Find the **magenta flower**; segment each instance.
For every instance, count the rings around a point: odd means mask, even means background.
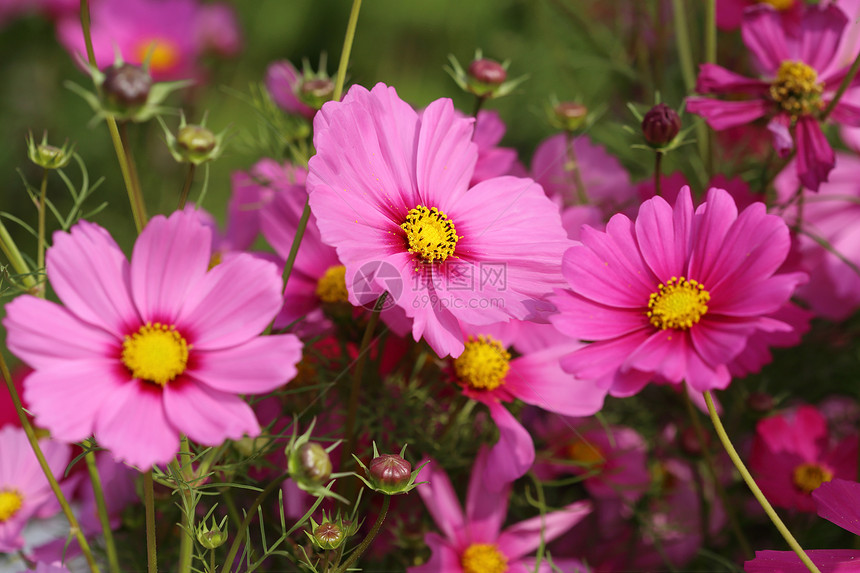
[[[425,338],[437,354],[458,356],[464,348],[458,320],[472,324],[485,324],[530,316],[536,301],[563,284],[560,273],[561,255],[569,244],[556,208],[532,180],[509,177],[492,178],[469,188],[476,161],[478,147],[471,141],[473,120],[457,117],[450,99],[433,101],[420,116],[389,87],[379,83],[371,92],[360,86],[352,87],[343,102],[327,102],[314,119],[314,144],[318,152],[310,161],[307,185],[323,241],[334,246],[345,269],[352,304],[370,304],[385,291],[412,321],[413,339]],[[361,272],[366,278],[359,293],[353,279]]]
[[[799,22],[802,16],[803,6],[803,0],[719,0],[717,4],[716,23],[719,28],[727,31],[734,30],[740,27],[742,22],[745,9],[760,3],[765,4],[769,4],[778,10],[782,18],[786,19],[795,24]]]
[[[605,233],[583,228],[582,243],[565,252],[563,271],[572,291],[560,291],[555,301],[561,313],[551,318],[558,329],[576,339],[595,341],[563,359],[562,366],[581,380],[595,380],[596,385],[617,396],[628,396],[637,392],[653,378],[677,384],[685,380],[697,391],[726,387],[730,381],[728,364],[742,352],[754,332],[791,331],[791,325],[767,316],[782,307],[805,276],[801,273],[775,274],[790,248],[789,230],[781,218],[766,214],[764,205],[758,202],[738,214],[734,201],[724,189],[710,189],[704,202],[694,213],[690,189],[684,186],[673,208],[659,196],[643,203],[635,223],[619,213],[609,221]]]
[[[432,461],[421,470],[417,481],[430,481],[417,489],[426,507],[444,536],[432,532],[425,535],[425,542],[432,550],[431,559],[424,565],[408,568],[409,573],[497,573],[534,571],[535,560],[526,556],[537,549],[541,543],[551,541],[575,525],[591,511],[589,502],[576,502],[563,509],[517,523],[501,531],[507,512],[510,489],[509,485],[498,493],[482,486],[488,452],[484,448],[479,453],[472,471],[467,494],[465,514],[446,473]],[[550,565],[543,561],[538,570],[542,573],[549,573]]]
[[[474,186],[484,180],[505,175],[513,175],[512,170],[518,160],[516,150],[497,146],[507,130],[497,111],[487,110],[481,110],[476,119],[473,140],[478,147],[478,156],[474,172],[470,181],[470,186]]]
[[[826,181],[835,164],[834,153],[821,130],[820,117],[847,72],[847,67],[833,66],[848,19],[836,4],[806,6],[797,31],[787,30],[784,21],[772,6],[762,4],[746,10],[742,26],[743,40],[756,59],[765,79],[749,79],[714,64],[702,64],[696,90],[703,94],[746,94],[753,99],[728,101],[701,97],[687,98],[687,111],[701,115],[713,129],[718,130],[745,124],[765,116],[769,118],[769,128],[774,137],[774,148],[785,157],[795,145],[797,152],[797,172],[802,184],[816,192],[821,182]],[[829,117],[844,125],[860,126],[860,108],[840,99]]]
[[[55,503],[53,493],[47,480],[30,445],[23,429],[8,425],[0,429],[0,553],[13,553],[22,548],[25,542],[20,534],[30,518],[38,514],[43,518],[59,511],[59,505]],[[71,457],[71,450],[68,446],[46,439],[39,442],[53,475],[62,476]],[[46,509],[51,513],[44,513]]]
[[[53,247],[48,251],[46,270],[51,285],[64,306],[30,296],[20,296],[5,307],[8,349],[36,370],[25,379],[25,394],[38,425],[49,429],[56,439],[76,443],[94,434],[100,445],[112,451],[115,457],[144,469],[170,460],[178,450],[180,432],[203,445],[218,445],[225,440],[257,435],[260,429],[251,407],[236,394],[258,394],[272,391],[295,376],[302,345],[294,335],[258,336],[281,308],[281,281],[276,265],[240,253],[208,271],[211,255],[211,232],[193,213],[177,212],[169,217],[153,217],[136,242],[130,264],[108,233],[97,225],[81,221],[69,234],[56,232]]]
[[[824,483],[812,493],[818,515],[856,535],[860,535],[860,484],[842,479],[835,479],[830,482]],[[755,559],[745,562],[744,570],[748,573],[770,573],[776,571],[783,573],[803,573],[809,570],[793,551],[757,551]],[[860,561],[860,551],[851,549],[836,549],[834,550],[806,550],[807,554],[823,573],[842,573],[857,572]]]
[[[287,60],[280,60],[269,65],[266,72],[265,82],[266,88],[274,101],[280,108],[289,113],[303,116],[309,120],[313,120],[316,110],[302,101],[299,94],[304,83],[303,74],[295,68],[292,63]]]
[[[779,414],[762,420],[757,424],[750,462],[750,467],[762,491],[774,506],[810,512],[816,511],[811,494],[822,484],[836,478],[851,479],[856,476],[858,456],[858,439],[856,435],[849,436],[837,441],[831,439],[825,419],[815,407],[806,405],[798,408],[793,414]]]

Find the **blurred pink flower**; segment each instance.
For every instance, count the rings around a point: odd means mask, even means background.
[[[756,4],[769,4],[778,10],[782,18],[796,24],[801,19],[804,4],[803,0],[717,0],[717,7],[716,22],[719,29],[727,31],[734,30],[740,27],[745,9]]]
[[[825,419],[814,406],[804,405],[791,412],[786,412],[761,420],[757,425],[750,460],[750,469],[763,493],[774,506],[810,512],[815,511],[815,505],[811,494],[823,483],[836,478],[850,479],[856,476],[858,457],[858,439],[856,435],[846,437],[838,441],[831,439]]]
[[[303,116],[311,121],[317,111],[303,102],[298,95],[303,83],[303,77],[301,72],[295,68],[292,63],[287,60],[279,60],[269,65],[266,72],[265,82],[266,88],[274,101],[280,108],[289,113]]]
[[[421,470],[417,481],[430,481],[417,488],[426,507],[444,536],[432,532],[425,535],[425,543],[432,549],[432,557],[424,565],[408,568],[409,573],[493,573],[534,571],[536,559],[525,556],[537,549],[543,542],[550,542],[582,520],[592,510],[589,502],[576,502],[556,511],[514,524],[502,531],[501,527],[506,518],[510,493],[510,484],[498,492],[484,487],[485,470],[488,454],[486,449],[481,449],[472,470],[467,494],[465,515],[447,474],[432,460]],[[550,573],[550,565],[543,560],[538,570],[542,573]]]
[[[769,128],[773,135],[775,149],[785,158],[796,145],[798,177],[808,189],[817,191],[821,183],[826,181],[835,164],[834,153],[821,130],[819,117],[847,73],[847,66],[837,67],[833,65],[839,55],[841,39],[848,23],[846,14],[834,4],[805,6],[798,30],[789,30],[776,10],[771,5],[763,4],[746,10],[741,32],[745,43],[756,59],[764,80],[746,78],[715,64],[703,64],[697,82],[697,92],[704,94],[746,94],[754,98],[743,100],[721,100],[704,97],[687,98],[687,110],[700,115],[716,130],[747,124],[761,117],[769,117]],[[842,98],[829,116],[839,124],[860,126],[860,108]]]
[[[368,306],[384,292],[391,292],[391,303],[400,307],[411,320],[414,340],[424,338],[439,356],[458,355],[465,349],[458,320],[472,324],[486,324],[530,316],[534,302],[564,284],[560,272],[561,255],[569,244],[556,208],[531,179],[496,177],[469,188],[477,157],[477,146],[471,141],[473,120],[458,118],[449,99],[434,100],[420,116],[389,87],[379,83],[372,91],[354,85],[342,102],[327,102],[314,119],[314,144],[318,153],[310,159],[308,182],[311,208],[315,214],[323,241],[334,246],[350,278],[364,272],[366,279],[360,290],[347,282],[351,303]]]
[[[211,257],[211,232],[193,213],[177,212],[167,218],[155,216],[137,239],[130,264],[108,233],[97,225],[82,221],[68,233],[57,232],[47,255],[47,277],[63,306],[25,294],[5,306],[8,349],[36,370],[25,379],[25,394],[38,424],[60,440],[77,443],[94,433],[100,445],[112,451],[115,457],[144,469],[170,461],[178,450],[180,432],[203,445],[219,445],[225,440],[257,435],[260,429],[251,407],[236,394],[258,394],[272,391],[294,377],[302,346],[294,335],[257,336],[273,319],[281,305],[281,280],[274,264],[241,254],[208,270]]]
[[[474,134],[472,139],[478,148],[478,155],[473,175],[468,185],[473,186],[485,180],[505,175],[515,175],[511,171],[517,161],[517,152],[513,149],[498,146],[507,128],[496,111],[483,110],[478,113],[475,123]]]
[[[636,394],[648,381],[656,378],[678,384],[685,380],[696,391],[727,387],[731,379],[728,366],[744,349],[748,340],[758,329],[769,332],[790,331],[793,326],[767,316],[782,307],[805,277],[803,273],[774,274],[787,256],[790,244],[787,226],[779,217],[766,214],[764,204],[756,203],[739,214],[732,198],[725,190],[713,188],[708,193],[705,202],[694,212],[690,190],[684,186],[673,207],[658,196],[643,203],[635,223],[622,214],[612,217],[603,233],[584,227],[582,243],[566,251],[562,269],[573,291],[559,291],[553,300],[560,312],[551,319],[558,329],[575,339],[596,341],[562,359],[562,366],[582,380],[594,380],[597,386],[618,397]]]
[[[24,547],[24,540],[20,534],[28,521],[34,516],[47,517],[59,511],[59,506],[56,502],[49,484],[30,445],[23,429],[8,425],[0,428],[0,553],[13,553]],[[71,457],[71,448],[49,439],[42,439],[39,443],[54,476],[61,478]]]

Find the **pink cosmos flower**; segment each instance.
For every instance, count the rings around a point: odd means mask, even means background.
[[[858,439],[855,434],[836,442],[830,438],[825,418],[813,406],[803,405],[791,414],[779,414],[762,420],[757,424],[750,462],[750,467],[762,491],[774,506],[810,512],[816,511],[811,494],[823,483],[836,478],[851,479],[856,476],[858,456]]]
[[[47,480],[30,445],[23,429],[8,425],[0,428],[0,553],[14,552],[24,547],[24,540],[20,534],[30,518],[34,516],[47,517],[59,511],[59,506],[54,501],[53,493]],[[62,476],[71,456],[71,448],[52,440],[40,440],[40,445],[50,468],[54,476]]]
[[[581,380],[595,380],[596,385],[616,396],[629,396],[639,391],[649,380],[656,378],[676,384],[685,380],[697,391],[727,387],[731,378],[727,365],[743,351],[749,338],[758,331],[772,332],[792,330],[789,324],[767,316],[782,307],[805,276],[801,273],[775,274],[788,253],[790,243],[787,225],[778,217],[766,214],[764,204],[756,203],[738,214],[734,201],[724,189],[710,189],[704,203],[694,211],[689,187],[683,187],[673,208],[659,196],[643,203],[635,223],[620,213],[610,220],[604,233],[584,228],[581,243],[565,252],[563,271],[572,291],[559,291],[554,300],[560,312],[551,319],[562,332],[576,339],[595,341],[563,359],[562,366]]]
[[[313,119],[317,110],[304,103],[299,96],[303,83],[302,73],[288,60],[280,60],[269,65],[266,72],[265,82],[266,88],[274,101],[280,108],[289,113],[303,116],[309,120]]]
[[[425,338],[437,354],[458,356],[464,348],[459,322],[486,324],[530,316],[535,302],[563,283],[560,273],[561,255],[569,244],[555,207],[532,180],[509,177],[492,178],[469,188],[477,156],[477,146],[471,141],[473,120],[457,117],[450,99],[433,101],[420,116],[389,87],[379,83],[371,92],[360,86],[352,87],[343,102],[327,102],[314,119],[314,144],[318,153],[310,159],[308,182],[310,201],[323,241],[335,246],[345,269],[352,304],[370,304],[385,291],[412,321],[413,339]],[[360,271],[366,278],[362,292],[350,287]]]
[[[779,11],[782,18],[787,19],[793,23],[798,23],[802,16],[803,4],[803,0],[718,0],[717,5],[716,22],[718,27],[722,30],[728,31],[738,29],[741,25],[745,9],[760,3],[765,4],[769,4]]]
[[[538,548],[542,541],[549,542],[571,528],[591,511],[589,502],[576,502],[563,509],[517,523],[501,531],[507,512],[510,484],[497,493],[483,486],[488,453],[486,449],[481,449],[472,471],[467,494],[465,515],[447,474],[433,461],[424,466],[417,480],[430,482],[416,488],[444,537],[432,532],[425,535],[425,543],[432,549],[432,556],[426,564],[408,568],[409,573],[494,573],[535,571],[535,560],[526,556]],[[550,565],[543,561],[538,570],[542,573],[550,573]]]
[[[860,484],[842,479],[835,479],[830,482],[822,483],[812,494],[819,516],[856,535],[860,535]],[[755,559],[745,562],[744,570],[748,573],[771,573],[775,571],[782,573],[803,573],[809,570],[793,551],[757,551]],[[860,551],[851,549],[838,549],[834,550],[806,550],[807,554],[823,573],[848,573],[860,571]]]
[[[833,66],[848,19],[836,5],[807,5],[796,34],[787,29],[777,11],[770,5],[759,5],[745,11],[742,32],[744,42],[756,58],[765,79],[749,79],[714,64],[702,64],[696,90],[703,94],[747,94],[754,99],[728,101],[708,98],[694,97],[687,100],[687,110],[703,116],[713,129],[718,130],[745,124],[765,116],[769,118],[769,128],[774,137],[774,148],[785,157],[795,145],[797,150],[797,174],[807,188],[817,191],[821,182],[826,181],[835,164],[834,153],[821,130],[819,122],[821,113],[830,101],[847,72],[847,66]],[[830,115],[831,119],[845,125],[860,126],[860,108],[841,99]]]
[[[115,457],[141,468],[170,461],[178,450],[180,432],[203,445],[218,445],[225,440],[257,435],[260,429],[251,407],[236,395],[270,392],[295,376],[302,345],[294,335],[258,336],[281,308],[281,280],[275,264],[239,254],[209,270],[212,232],[192,213],[178,211],[168,218],[154,216],[136,242],[130,264],[108,233],[97,225],[81,221],[69,234],[58,232],[47,255],[46,273],[51,285],[64,306],[30,296],[20,296],[5,307],[8,349],[36,370],[25,379],[25,394],[38,424],[50,430],[56,439],[74,443],[94,434],[100,445],[112,451]]]
[[[473,141],[478,147],[478,156],[474,172],[469,184],[473,186],[487,179],[505,175],[514,175],[511,171],[517,161],[517,155],[516,150],[497,146],[507,130],[497,111],[489,110],[483,110],[478,113],[475,123]]]
[[[41,561],[36,564],[35,569],[27,569],[19,573],[70,573],[70,571],[59,562],[49,563],[41,562]]]

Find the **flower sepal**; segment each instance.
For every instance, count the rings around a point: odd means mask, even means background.
[[[74,155],[75,144],[69,144],[67,140],[62,147],[58,147],[48,144],[47,139],[47,131],[43,135],[41,143],[37,143],[31,132],[27,138],[28,152],[28,158],[35,164],[45,169],[53,170],[60,169],[68,165]]]
[[[287,469],[292,479],[299,488],[315,496],[332,497],[344,503],[349,503],[346,499],[331,491],[329,485],[337,478],[352,475],[348,473],[332,473],[333,468],[329,455],[331,451],[339,445],[340,441],[334,443],[325,449],[318,443],[310,440],[316,422],[315,418],[304,434],[298,437],[295,431],[285,450],[287,461]],[[294,423],[294,428],[297,428],[297,419]]]
[[[324,511],[322,519],[319,525],[311,516],[310,521],[311,526],[309,530],[304,531],[314,546],[322,550],[331,550],[336,549],[341,546],[344,541],[355,534],[363,523],[352,520],[344,519],[341,515],[340,511],[333,517]]]
[[[425,462],[415,470],[411,470],[411,464],[403,458],[407,446],[405,444],[399,454],[380,454],[374,441],[373,446],[374,455],[369,468],[353,453],[353,457],[365,472],[366,477],[354,473],[368,488],[386,495],[397,495],[407,493],[419,485],[430,482],[415,482],[420,471],[429,462]]]
[[[168,149],[175,160],[180,163],[190,163],[196,166],[206,162],[218,159],[225,149],[224,140],[227,134],[226,130],[216,134],[205,127],[206,120],[205,115],[200,125],[187,124],[184,114],[181,114],[179,127],[175,135],[169,130],[163,120],[159,116],[158,120],[164,130],[165,138]]]
[[[461,66],[455,56],[449,54],[450,67],[445,67],[445,69],[461,89],[478,97],[486,99],[502,97],[510,93],[528,78],[527,74],[511,80],[507,80],[507,69],[510,63],[509,59],[500,63],[484,57],[479,48],[470,64],[466,70]]]

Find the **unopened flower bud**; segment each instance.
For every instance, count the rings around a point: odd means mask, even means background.
[[[146,103],[152,86],[152,79],[148,72],[138,66],[125,63],[118,66],[111,66],[104,71],[104,80],[102,87],[106,97],[112,104],[125,108],[138,107]]]
[[[37,144],[31,134],[27,139],[28,149],[28,156],[31,161],[37,165],[45,169],[59,169],[66,166],[71,160],[73,156],[74,145],[70,146],[66,143],[60,148],[47,144],[47,133],[43,137],[42,142]]]
[[[500,63],[490,59],[484,58],[473,60],[468,68],[468,73],[470,77],[476,81],[489,86],[498,86],[505,82],[507,78],[507,71]]]
[[[405,484],[409,481],[411,474],[411,464],[406,460],[398,455],[392,454],[384,454],[371,459],[370,470],[370,474],[374,480],[385,486],[399,486]]]
[[[759,413],[766,413],[770,411],[774,408],[775,404],[773,397],[766,393],[755,391],[750,393],[747,399],[747,406],[753,411]]]
[[[561,102],[553,107],[553,113],[557,121],[565,131],[574,131],[580,128],[585,121],[588,110],[584,105],[574,102]]]
[[[702,446],[695,428],[691,426],[687,426],[680,432],[679,439],[681,449],[690,456],[699,456],[703,454]],[[707,435],[702,435],[707,446],[709,443],[709,439]]]
[[[215,134],[208,129],[197,125],[187,125],[179,129],[177,136],[177,142],[180,147],[190,153],[195,154],[205,154],[210,152],[217,146],[217,140]]]
[[[308,79],[302,82],[300,90],[300,99],[307,105],[315,109],[320,109],[324,103],[332,99],[335,85],[329,78],[315,78],[313,79]]]
[[[346,537],[342,528],[337,523],[331,522],[324,522],[315,528],[313,532],[313,538],[316,544],[322,549],[326,550],[337,549]]]
[[[328,452],[317,442],[308,442],[303,444],[298,450],[298,458],[301,472],[303,476],[309,480],[318,484],[323,484],[328,480],[332,472],[333,466]]]
[[[663,103],[660,103],[651,108],[645,115],[642,122],[642,131],[647,142],[654,147],[662,147],[670,143],[678,134],[681,128],[681,121],[679,116],[675,110]]]
[[[199,524],[197,528],[197,539],[201,546],[207,549],[211,550],[221,546],[227,541],[228,535],[224,527],[227,519],[225,516],[221,523],[216,525],[214,518],[213,519],[211,528],[204,523]]]

